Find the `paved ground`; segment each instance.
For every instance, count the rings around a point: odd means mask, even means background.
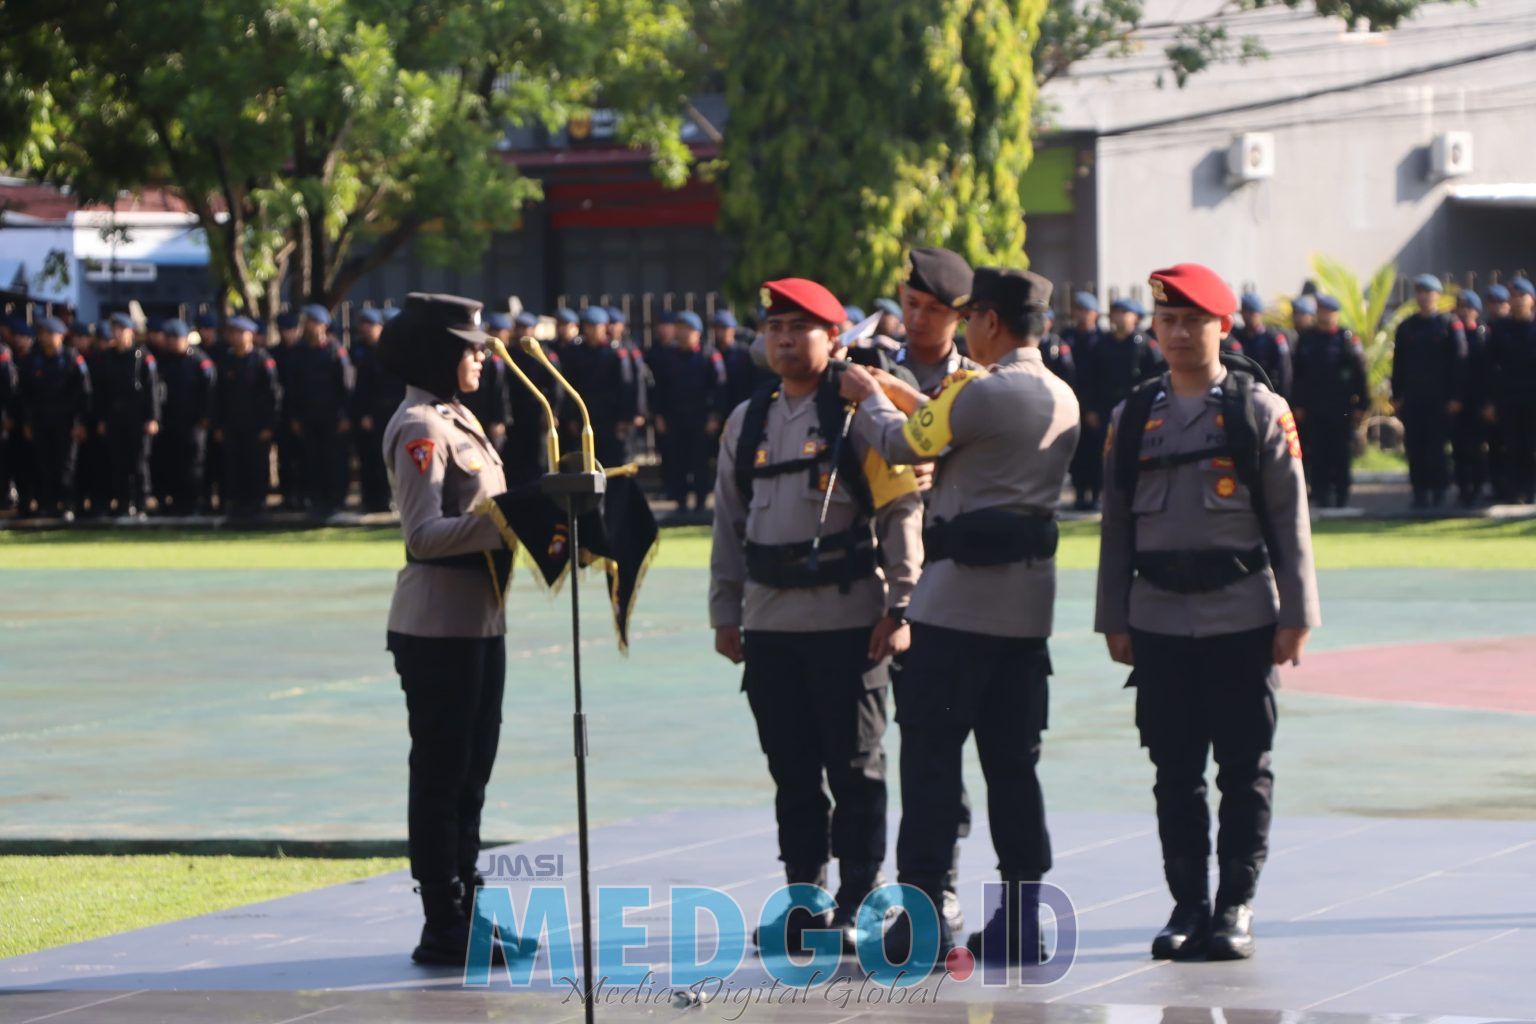
[[[699,1017],[748,1020],[957,1019],[1060,1019],[1013,1015],[1013,1004],[1229,1008],[1258,1013],[1276,1024],[1313,1011],[1518,1019],[1536,1012],[1536,980],[1527,969],[1536,953],[1536,829],[1530,823],[1281,818],[1258,904],[1260,953],[1251,963],[1177,964],[1149,960],[1145,946],[1168,909],[1147,816],[1060,811],[1053,816],[1058,866],[1050,878],[1073,898],[1079,945],[1067,976],[1049,986],[984,987],[978,977],[927,983],[941,1009],[895,1018],[887,1007],[854,1000],[836,1017],[828,1000],[859,991],[857,968],[771,1017],[740,1001],[769,980],[750,946],[740,965],[704,987],[719,994]],[[542,953],[525,988],[494,972],[488,990],[465,990],[461,972],[417,969],[405,959],[420,919],[407,876],[396,874],[0,962],[0,987],[33,991],[0,997],[0,1021],[24,1021],[108,998],[116,1001],[61,1018],[134,1020],[177,1009],[199,1019],[279,1021],[313,1013],[325,1019],[478,1018],[498,1005],[525,1020],[574,1019],[570,990]],[[753,920],[780,878],[770,845],[773,821],[765,809],[705,814],[679,812],[634,819],[599,830],[593,838],[595,884],[649,886],[648,908],[629,912],[625,924],[646,929],[626,957],[655,971],[648,980],[606,989],[602,1020],[671,1014],[672,962],[667,942],[671,885],[708,885],[726,890]],[[991,872],[985,827],[966,843],[960,889],[969,921],[983,917],[979,882]],[[561,835],[507,852],[561,854],[567,869],[564,884],[572,922],[579,923],[573,840]],[[533,882],[508,882],[519,914]],[[596,940],[617,960],[617,944],[599,923]],[[557,928],[547,938],[560,949],[577,940]],[[647,993],[661,1005],[633,1005]]]

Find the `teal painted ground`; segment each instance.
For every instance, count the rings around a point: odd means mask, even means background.
[[[406,739],[403,702],[382,640],[392,576],[387,571],[53,571],[7,570],[0,616],[0,837],[213,837],[394,838],[403,835]],[[587,674],[593,755],[590,772],[594,821],[610,822],[669,809],[770,805],[771,793],[737,671],[714,655],[703,621],[705,576],[699,569],[656,569],[650,575],[638,609],[631,657],[616,655],[601,606],[588,605]],[[1276,798],[1280,813],[1536,818],[1536,717],[1438,709],[1283,693]],[[525,838],[570,830],[573,804],[567,604],[535,593],[524,576],[514,594],[502,751],[487,807],[487,838]],[[1042,771],[1050,804],[1063,810],[1148,811],[1151,774],[1130,725],[1131,696],[1091,630],[1092,576],[1068,570],[1061,581],[1051,718]],[[1322,573],[1327,626],[1315,635],[1315,649],[1536,633],[1536,591],[1526,573],[1445,570],[1349,570]],[[982,781],[971,756],[972,785],[980,793]]]

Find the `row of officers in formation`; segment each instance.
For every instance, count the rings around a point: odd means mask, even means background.
[[[248,318],[199,318],[195,333],[179,320],[150,321],[142,335],[124,313],[91,327],[52,318],[0,320],[0,508],[13,504],[23,515],[140,514],[149,504],[169,514],[258,514],[274,489],[283,508],[326,516],[344,504],[355,479],[363,511],[386,511],[391,500],[379,448],[380,434],[405,386],[381,367],[375,351],[383,323],[395,310],[361,309],[344,344],[325,307],[279,316],[275,344]],[[1415,309],[1396,326],[1389,389],[1408,457],[1414,507],[1536,500],[1536,288],[1523,276],[1443,301],[1441,281],[1426,274],[1415,279]],[[586,398],[602,463],[617,466],[653,442],[665,498],[702,509],[712,486],[712,462],[725,416],[772,375],[759,345],[727,309],[705,320],[692,311],[662,313],[644,350],[618,307],[559,309],[547,353]],[[1362,340],[1341,323],[1341,302],[1326,294],[1303,294],[1290,302],[1290,331],[1271,324],[1263,298],[1248,292],[1222,349],[1257,361],[1297,415],[1312,502],[1325,508],[1347,505],[1361,424],[1372,408],[1371,382]],[[1049,312],[1042,348],[1045,365],[1072,388],[1081,408],[1084,439],[1070,472],[1077,510],[1098,509],[1105,481],[1095,456],[1111,411],[1137,383],[1161,373],[1164,363],[1147,310],[1133,298],[1115,299],[1105,315],[1093,293],[1074,294],[1068,323],[1058,328]],[[496,356],[490,356],[481,390],[466,399],[521,482],[543,471],[540,407]],[[904,291],[902,300],[878,299],[872,335],[859,343],[881,348],[924,380],[933,378],[966,352],[966,335],[940,323],[917,295]],[[537,316],[490,314],[485,321],[560,412],[563,434],[574,440],[579,428],[574,409],[541,366],[512,342],[541,332]],[[841,330],[865,321],[863,310],[845,305]]]
[[[1054,860],[1038,766],[1048,718],[1060,495],[1079,452],[1101,466],[1103,520],[1095,625],[1136,691],[1136,725],[1156,771],[1154,794],[1163,865],[1175,909],[1150,948],[1161,959],[1243,959],[1254,952],[1253,905],[1271,830],[1277,665],[1298,663],[1311,630],[1321,623],[1298,419],[1257,361],[1223,349],[1239,300],[1212,269],[1183,263],[1150,274],[1159,357],[1102,416],[1102,435],[1084,436],[1085,409],[1071,386],[1046,364],[1051,282],[1025,270],[972,267],[949,249],[915,249],[900,295],[906,343],[894,350],[848,329],[849,313],[823,284],[799,277],[766,282],[756,347],[773,373],[724,414],[717,444],[708,612],[716,652],[736,665],[776,792],[777,850],[787,881],[818,897],[787,910],[756,937],[798,949],[812,929],[840,931],[845,950],[877,935],[897,964],[922,947],[941,965],[962,940],[981,959],[1026,966],[1043,960],[1037,901]],[[464,964],[475,906],[480,817],[497,750],[506,662],[504,598],[483,564],[507,548],[492,511],[510,487],[486,429],[467,407],[484,383],[485,342],[472,301],[421,294],[386,331],[384,349],[412,384],[383,437],[408,555],[390,608],[389,641],[411,716],[410,858],[426,917],[415,960]],[[985,800],[1005,898],[967,939],[956,894],[958,845],[972,824],[961,760],[973,735],[988,790]],[[892,699],[902,735],[899,775],[903,808],[894,847],[905,915],[875,904],[887,849],[887,706]],[[1213,755],[1221,806],[1214,850],[1205,774]],[[503,929],[505,956],[524,956],[528,946]],[[963,320],[970,354],[953,342]]]

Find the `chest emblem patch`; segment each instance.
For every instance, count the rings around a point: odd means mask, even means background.
[[[1231,476],[1223,476],[1218,478],[1214,485],[1215,493],[1222,498],[1230,498],[1236,493],[1238,485],[1236,479]]]

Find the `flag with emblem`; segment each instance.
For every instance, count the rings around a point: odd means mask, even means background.
[[[585,568],[600,563],[604,571],[620,652],[628,651],[629,622],[641,584],[658,547],[659,531],[653,514],[632,473],[609,473],[601,507],[578,518],[579,564]],[[565,510],[540,491],[536,481],[485,501],[474,511],[493,518],[509,547],[520,546],[528,563],[534,568],[541,584],[553,593],[560,591],[569,570],[569,528]]]

